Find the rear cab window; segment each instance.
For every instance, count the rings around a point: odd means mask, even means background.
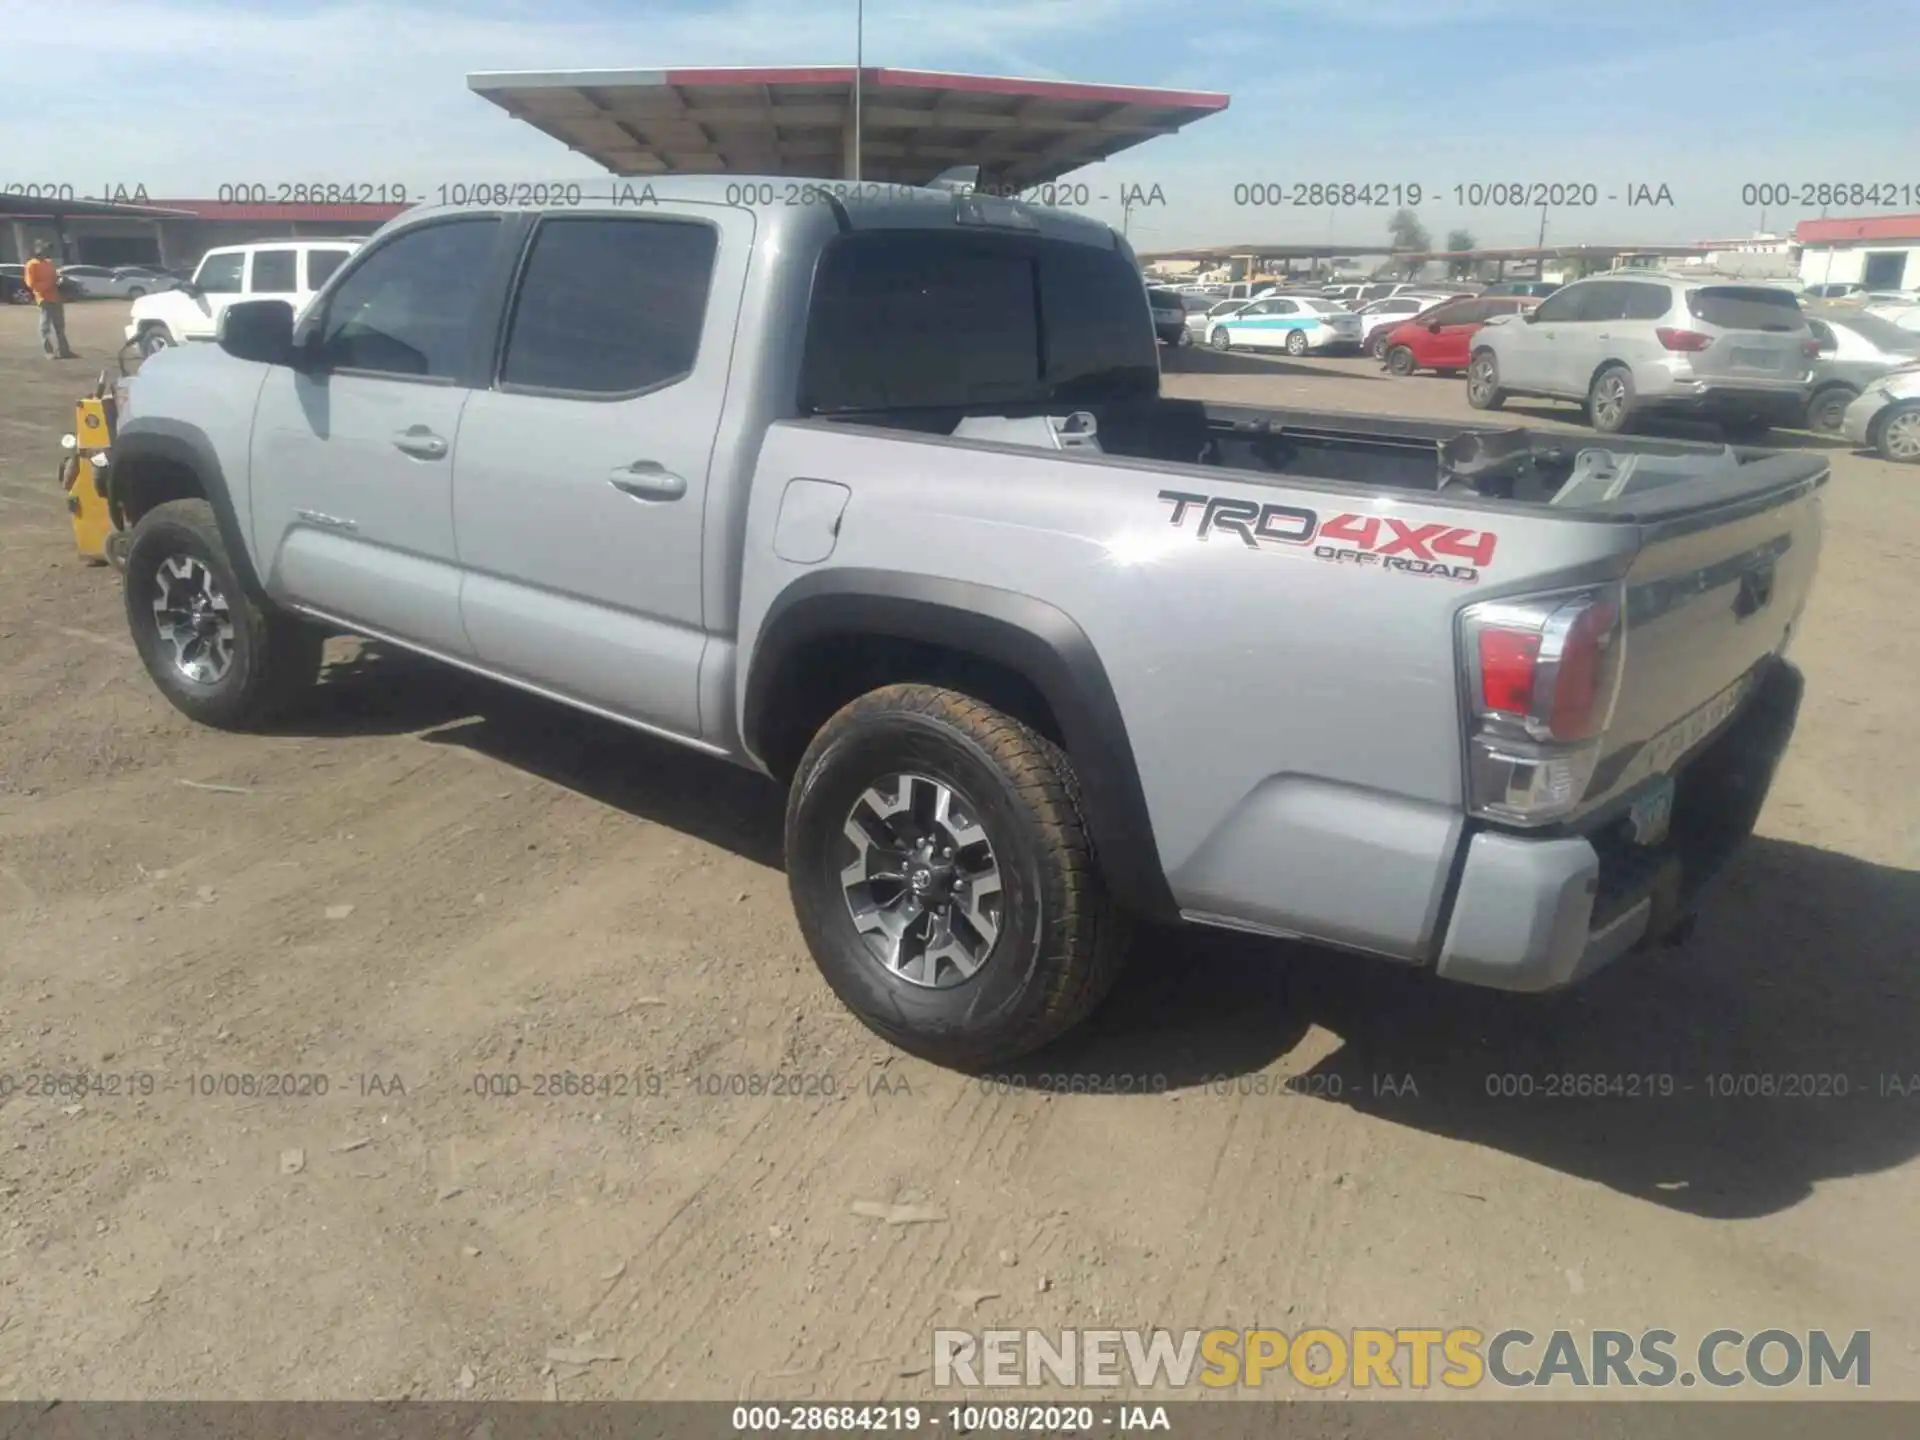
[[[1688,296],[1688,310],[1698,320],[1724,329],[1791,333],[1805,328],[1805,322],[1796,297],[1787,291],[1757,286],[1707,286],[1693,290]]]
[[[1158,344],[1137,272],[1120,251],[1042,236],[924,231],[853,233],[830,242],[815,272],[798,398],[802,413],[831,414],[894,409],[1110,403],[1158,395]]]

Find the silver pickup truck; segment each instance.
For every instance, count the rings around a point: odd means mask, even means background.
[[[1816,573],[1826,466],[1813,456],[1393,419],[1266,411],[1162,398],[1149,305],[1131,251],[1109,227],[956,189],[854,191],[792,206],[731,206],[719,177],[636,206],[556,211],[418,210],[383,228],[299,315],[276,300],[231,306],[216,344],[162,352],[129,383],[107,486],[128,544],[126,614],[152,680],[180,711],[216,727],[256,727],[315,679],[326,630],[369,635],[772,775],[788,785],[786,868],[800,928],[827,982],[862,1020],[907,1050],[974,1067],[1032,1050],[1080,1021],[1110,986],[1136,918],[1227,927],[1389,957],[1464,982],[1529,992],[1561,986],[1630,950],[1684,934],[1698,888],[1750,830],[1795,719],[1802,682],[1783,656]]]

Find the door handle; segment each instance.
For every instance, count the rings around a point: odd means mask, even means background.
[[[667,470],[656,461],[638,461],[629,466],[617,469],[608,476],[609,484],[622,492],[643,500],[673,500],[685,496],[687,483],[684,477]]]
[[[420,458],[431,459],[444,458],[448,451],[447,442],[423,425],[415,425],[393,435],[393,444],[402,451]]]

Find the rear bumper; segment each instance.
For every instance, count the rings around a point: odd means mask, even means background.
[[[1636,375],[1637,402],[1642,408],[1693,414],[1736,416],[1761,415],[1781,425],[1799,424],[1812,391],[1807,384],[1682,379],[1658,370],[1656,379],[1641,384],[1644,377]]]
[[[1671,835],[1658,847],[1636,847],[1617,823],[1596,834],[1545,838],[1489,830],[1472,836],[1436,968],[1444,978],[1506,990],[1541,991],[1566,987],[1635,949],[1682,933],[1703,887],[1718,873],[1750,834],[1795,723],[1804,684],[1796,667],[1774,659],[1747,706],[1678,773]]]

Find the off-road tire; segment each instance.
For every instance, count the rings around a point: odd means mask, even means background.
[[[312,686],[319,672],[325,635],[314,627],[263,606],[244,589],[230,559],[210,504],[198,498],[161,503],[140,519],[127,543],[123,594],[131,635],[142,661],[160,692],[180,711],[200,723],[226,730],[260,729],[285,711]],[[210,683],[198,683],[180,671],[153,611],[160,565],[177,556],[204,564],[225,604],[232,630],[231,662],[225,673]]]
[[[826,982],[864,1024],[900,1048],[943,1065],[973,1071],[1032,1052],[1080,1023],[1111,989],[1125,954],[1130,927],[1106,891],[1081,809],[1077,777],[1066,753],[1027,725],[966,694],[929,684],[895,684],[867,693],[842,708],[819,730],[794,775],[786,811],[785,844],[790,893],[802,932]],[[972,802],[1001,874],[1003,905],[997,936],[974,974],[938,989],[902,978],[875,956],[855,927],[841,873],[856,851],[843,832],[851,810],[868,788],[892,774],[920,774],[953,787]]]

